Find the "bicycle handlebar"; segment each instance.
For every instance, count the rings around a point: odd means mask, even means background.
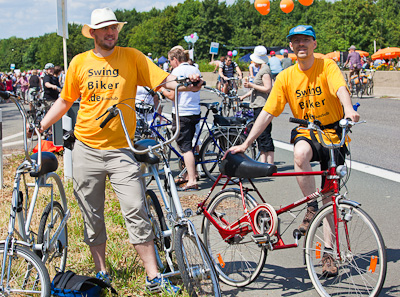
[[[339,121],[339,125],[342,129],[342,137],[339,143],[337,144],[332,143],[330,144],[325,143],[325,142],[322,136],[324,133],[323,131],[325,128],[321,123],[319,120],[315,120],[312,122],[306,120],[290,117],[289,120],[291,122],[296,123],[303,127],[299,129],[304,129],[317,131],[320,141],[321,145],[326,148],[331,149],[335,149],[339,148],[343,146],[345,142],[347,134],[350,132],[350,128],[355,125],[358,124],[364,123],[367,121],[355,122],[354,122],[349,119],[342,119]]]
[[[136,149],[130,138],[129,133],[126,127],[123,115],[121,110],[117,106],[119,103],[109,107],[105,113],[96,119],[97,120],[104,116],[105,114],[109,113],[104,121],[100,125],[101,129],[113,118],[117,115],[119,115],[126,139],[130,149],[137,154],[145,154],[161,148],[165,145],[169,144],[177,138],[180,131],[179,113],[178,106],[178,91],[179,87],[184,86],[186,87],[190,85],[197,85],[199,82],[191,82],[189,78],[183,77],[179,77],[174,80],[178,83],[175,89],[175,112],[176,126],[176,130],[174,134],[171,138],[164,141],[154,146],[149,146],[147,149],[141,150]]]
[[[23,119],[23,130],[24,148],[25,156],[27,161],[32,164],[32,169],[36,172],[40,171],[42,162],[42,157],[41,140],[40,133],[37,127],[33,123],[29,123],[29,130],[34,131],[38,138],[38,156],[37,163],[31,159],[28,150],[28,144],[27,129],[26,129],[28,122],[28,118],[25,109],[20,105],[19,100],[18,102],[19,97],[7,91],[0,91],[0,97],[6,99],[11,99],[12,101],[17,107]]]

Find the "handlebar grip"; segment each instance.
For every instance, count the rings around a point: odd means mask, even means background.
[[[214,91],[214,88],[204,85],[204,88],[211,91]]]
[[[304,126],[308,126],[308,122],[307,120],[299,119],[291,117],[289,118],[289,122],[296,123]]]
[[[105,128],[104,127],[110,120],[116,116],[116,115],[117,114],[112,111],[110,111],[106,118],[100,125],[101,128]]]
[[[9,99],[9,98],[11,94],[9,92],[5,91],[0,91],[0,96],[4,99]]]

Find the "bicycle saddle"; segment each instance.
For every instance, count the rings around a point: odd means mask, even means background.
[[[145,154],[138,154],[134,153],[134,156],[138,162],[141,162],[149,164],[156,164],[160,162],[160,160],[158,156],[151,152],[149,152]],[[146,149],[150,146],[154,146],[158,144],[157,140],[151,139],[143,139],[136,142],[135,141],[134,147],[139,150],[142,150]]]
[[[41,162],[42,160],[41,168],[39,172],[31,172],[30,175],[32,177],[38,177],[47,173],[56,171],[58,167],[58,161],[56,157],[53,153],[49,152],[42,152],[42,157]],[[29,157],[33,160],[38,161],[38,153],[36,153],[32,155]]]
[[[200,105],[201,106],[203,106],[207,108],[208,109],[215,109],[217,108],[219,104],[218,102],[208,103],[201,102]]]
[[[246,108],[250,108],[250,103],[248,102],[241,102],[239,105],[239,107]]]
[[[254,160],[242,153],[232,154],[233,153],[228,153],[225,159],[220,163],[219,167],[222,174],[232,177],[245,178],[254,178],[261,177],[272,176],[272,174],[277,172],[277,167],[272,164],[262,163]]]
[[[214,115],[214,124],[217,126],[240,126],[246,124],[247,120],[246,118],[234,117],[224,117],[220,115]]]

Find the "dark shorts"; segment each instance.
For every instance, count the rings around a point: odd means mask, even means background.
[[[180,123],[180,132],[176,141],[178,146],[181,153],[185,153],[192,150],[192,141],[195,134],[196,128],[196,124],[199,122],[200,118],[200,114],[198,115],[185,116],[181,116],[179,117]],[[176,124],[174,114],[173,116],[173,119],[172,130],[174,134],[176,130]]]
[[[313,152],[313,156],[310,162],[314,162],[316,161],[320,163],[321,170],[327,170],[329,166],[329,162],[330,158],[329,154],[329,150],[318,143],[305,137],[301,136],[294,140],[294,145],[296,145],[299,141],[303,140],[310,144]],[[339,149],[335,149],[335,161],[336,165],[343,165],[345,161],[345,157],[348,151],[346,146],[344,146]],[[325,187],[324,186],[325,180],[325,176],[322,176],[321,184],[321,188]]]
[[[271,152],[275,151],[275,149],[272,137],[271,138],[272,123],[270,123],[267,127],[260,135],[257,139],[257,142],[259,151],[264,152]],[[254,108],[254,119],[257,119],[263,108],[259,107],[260,108]]]

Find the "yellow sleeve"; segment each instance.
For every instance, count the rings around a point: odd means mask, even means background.
[[[326,70],[328,73],[327,77],[327,81],[329,88],[329,89],[332,94],[336,94],[339,88],[343,86],[345,86],[348,90],[344,77],[336,63],[332,60],[328,59],[324,59]]]
[[[80,96],[81,95],[78,80],[74,79],[74,75],[78,72],[77,66],[80,64],[81,58],[83,54],[82,54],[75,56],[71,61],[66,74],[64,86],[61,92],[60,97],[65,100],[69,102],[73,102],[77,100]]]
[[[284,85],[284,81],[285,81],[283,73],[276,78],[276,80],[270,94],[264,107],[263,110],[271,114],[276,117],[280,115],[283,111],[287,102],[286,93],[284,90],[285,89]]]

